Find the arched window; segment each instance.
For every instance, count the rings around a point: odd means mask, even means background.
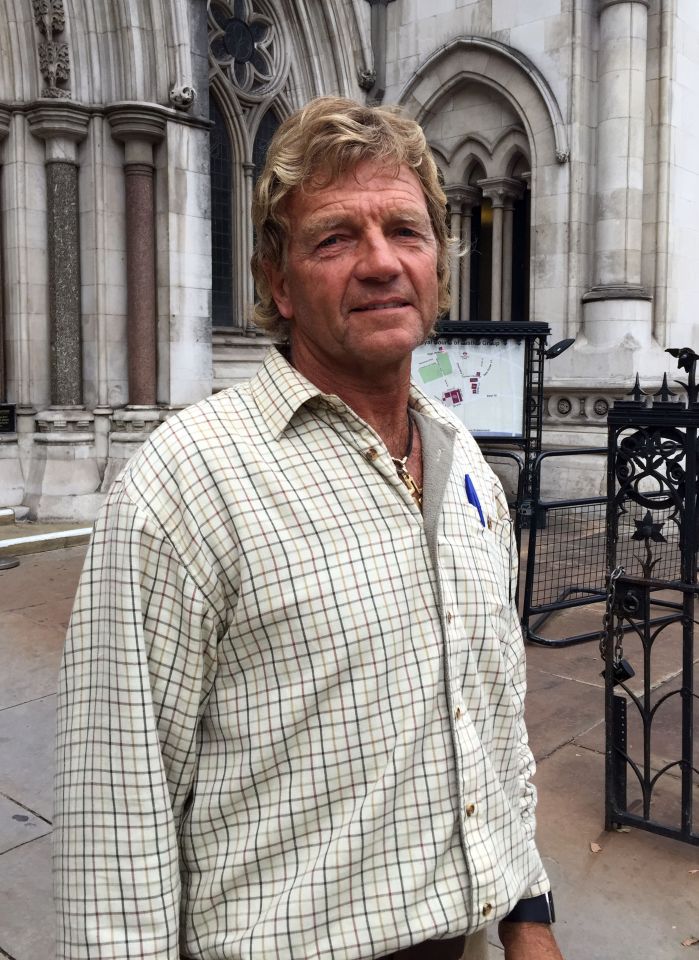
[[[212,326],[230,327],[234,324],[233,249],[233,172],[231,143],[225,120],[213,96],[210,96],[210,118],[213,124],[210,134],[211,223],[212,253]]]
[[[252,153],[252,160],[254,168],[253,175],[253,181],[256,183],[264,165],[269,145],[274,134],[280,125],[280,121],[277,115],[273,109],[268,109],[262,118],[255,136]]]
[[[487,320],[490,316],[491,293],[492,249],[492,203],[481,195],[472,208],[471,221],[471,245],[469,254],[470,260],[470,299],[468,317],[471,321]],[[478,189],[478,182],[485,178],[485,171],[481,164],[476,162],[471,166],[466,178],[469,186]]]

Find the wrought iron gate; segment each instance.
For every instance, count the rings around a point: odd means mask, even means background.
[[[695,382],[696,354],[687,349],[672,352],[689,375],[682,397],[671,394],[665,379],[661,390],[650,398],[642,393],[637,381],[632,401],[617,402],[609,413],[607,560],[611,573],[603,651],[605,662],[606,774],[606,828],[626,824],[699,845],[693,805],[699,801],[699,763],[695,749],[699,743],[694,675],[695,646],[694,639],[698,536],[697,473],[698,464],[699,392]]]

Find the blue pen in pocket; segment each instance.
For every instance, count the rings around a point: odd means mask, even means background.
[[[469,503],[476,508],[480,519],[481,525],[485,527],[485,518],[483,512],[477,493],[470,476],[466,474],[464,479],[466,495]]]

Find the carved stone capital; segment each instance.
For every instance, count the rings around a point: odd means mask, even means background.
[[[83,140],[87,133],[90,117],[89,111],[78,104],[57,103],[53,104],[38,103],[31,107],[27,113],[28,122],[32,133],[41,139],[48,140],[56,138],[71,140],[77,143]]]
[[[160,108],[150,107],[144,104],[128,102],[113,104],[107,107],[106,114],[112,129],[112,136],[116,139],[126,143],[132,141],[139,141],[150,144],[159,143],[164,137],[166,125],[166,120]]]
[[[491,200],[493,207],[511,207],[524,193],[524,185],[521,180],[512,178],[487,178],[478,181],[478,185],[482,188],[483,196]]]
[[[44,140],[46,145],[46,162],[56,161],[77,164],[77,144],[86,137],[90,120],[90,114],[83,106],[62,102],[57,102],[50,104],[43,103],[30,108],[27,117],[31,132],[37,137]]]
[[[452,210],[459,209],[469,214],[474,206],[477,206],[481,201],[482,193],[479,188],[467,185],[448,185],[444,189],[449,204]]]

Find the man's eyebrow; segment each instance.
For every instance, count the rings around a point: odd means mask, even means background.
[[[299,232],[299,236],[302,241],[312,239],[321,234],[330,233],[336,230],[353,226],[357,219],[350,214],[332,215],[325,217],[321,216],[302,226]],[[411,224],[425,228],[429,228],[431,223],[427,212],[410,207],[389,210],[384,220],[388,223],[400,223]]]
[[[301,227],[299,233],[301,239],[309,239],[323,233],[330,232],[349,225],[351,226],[353,222],[353,218],[348,215],[334,215],[315,219]]]

